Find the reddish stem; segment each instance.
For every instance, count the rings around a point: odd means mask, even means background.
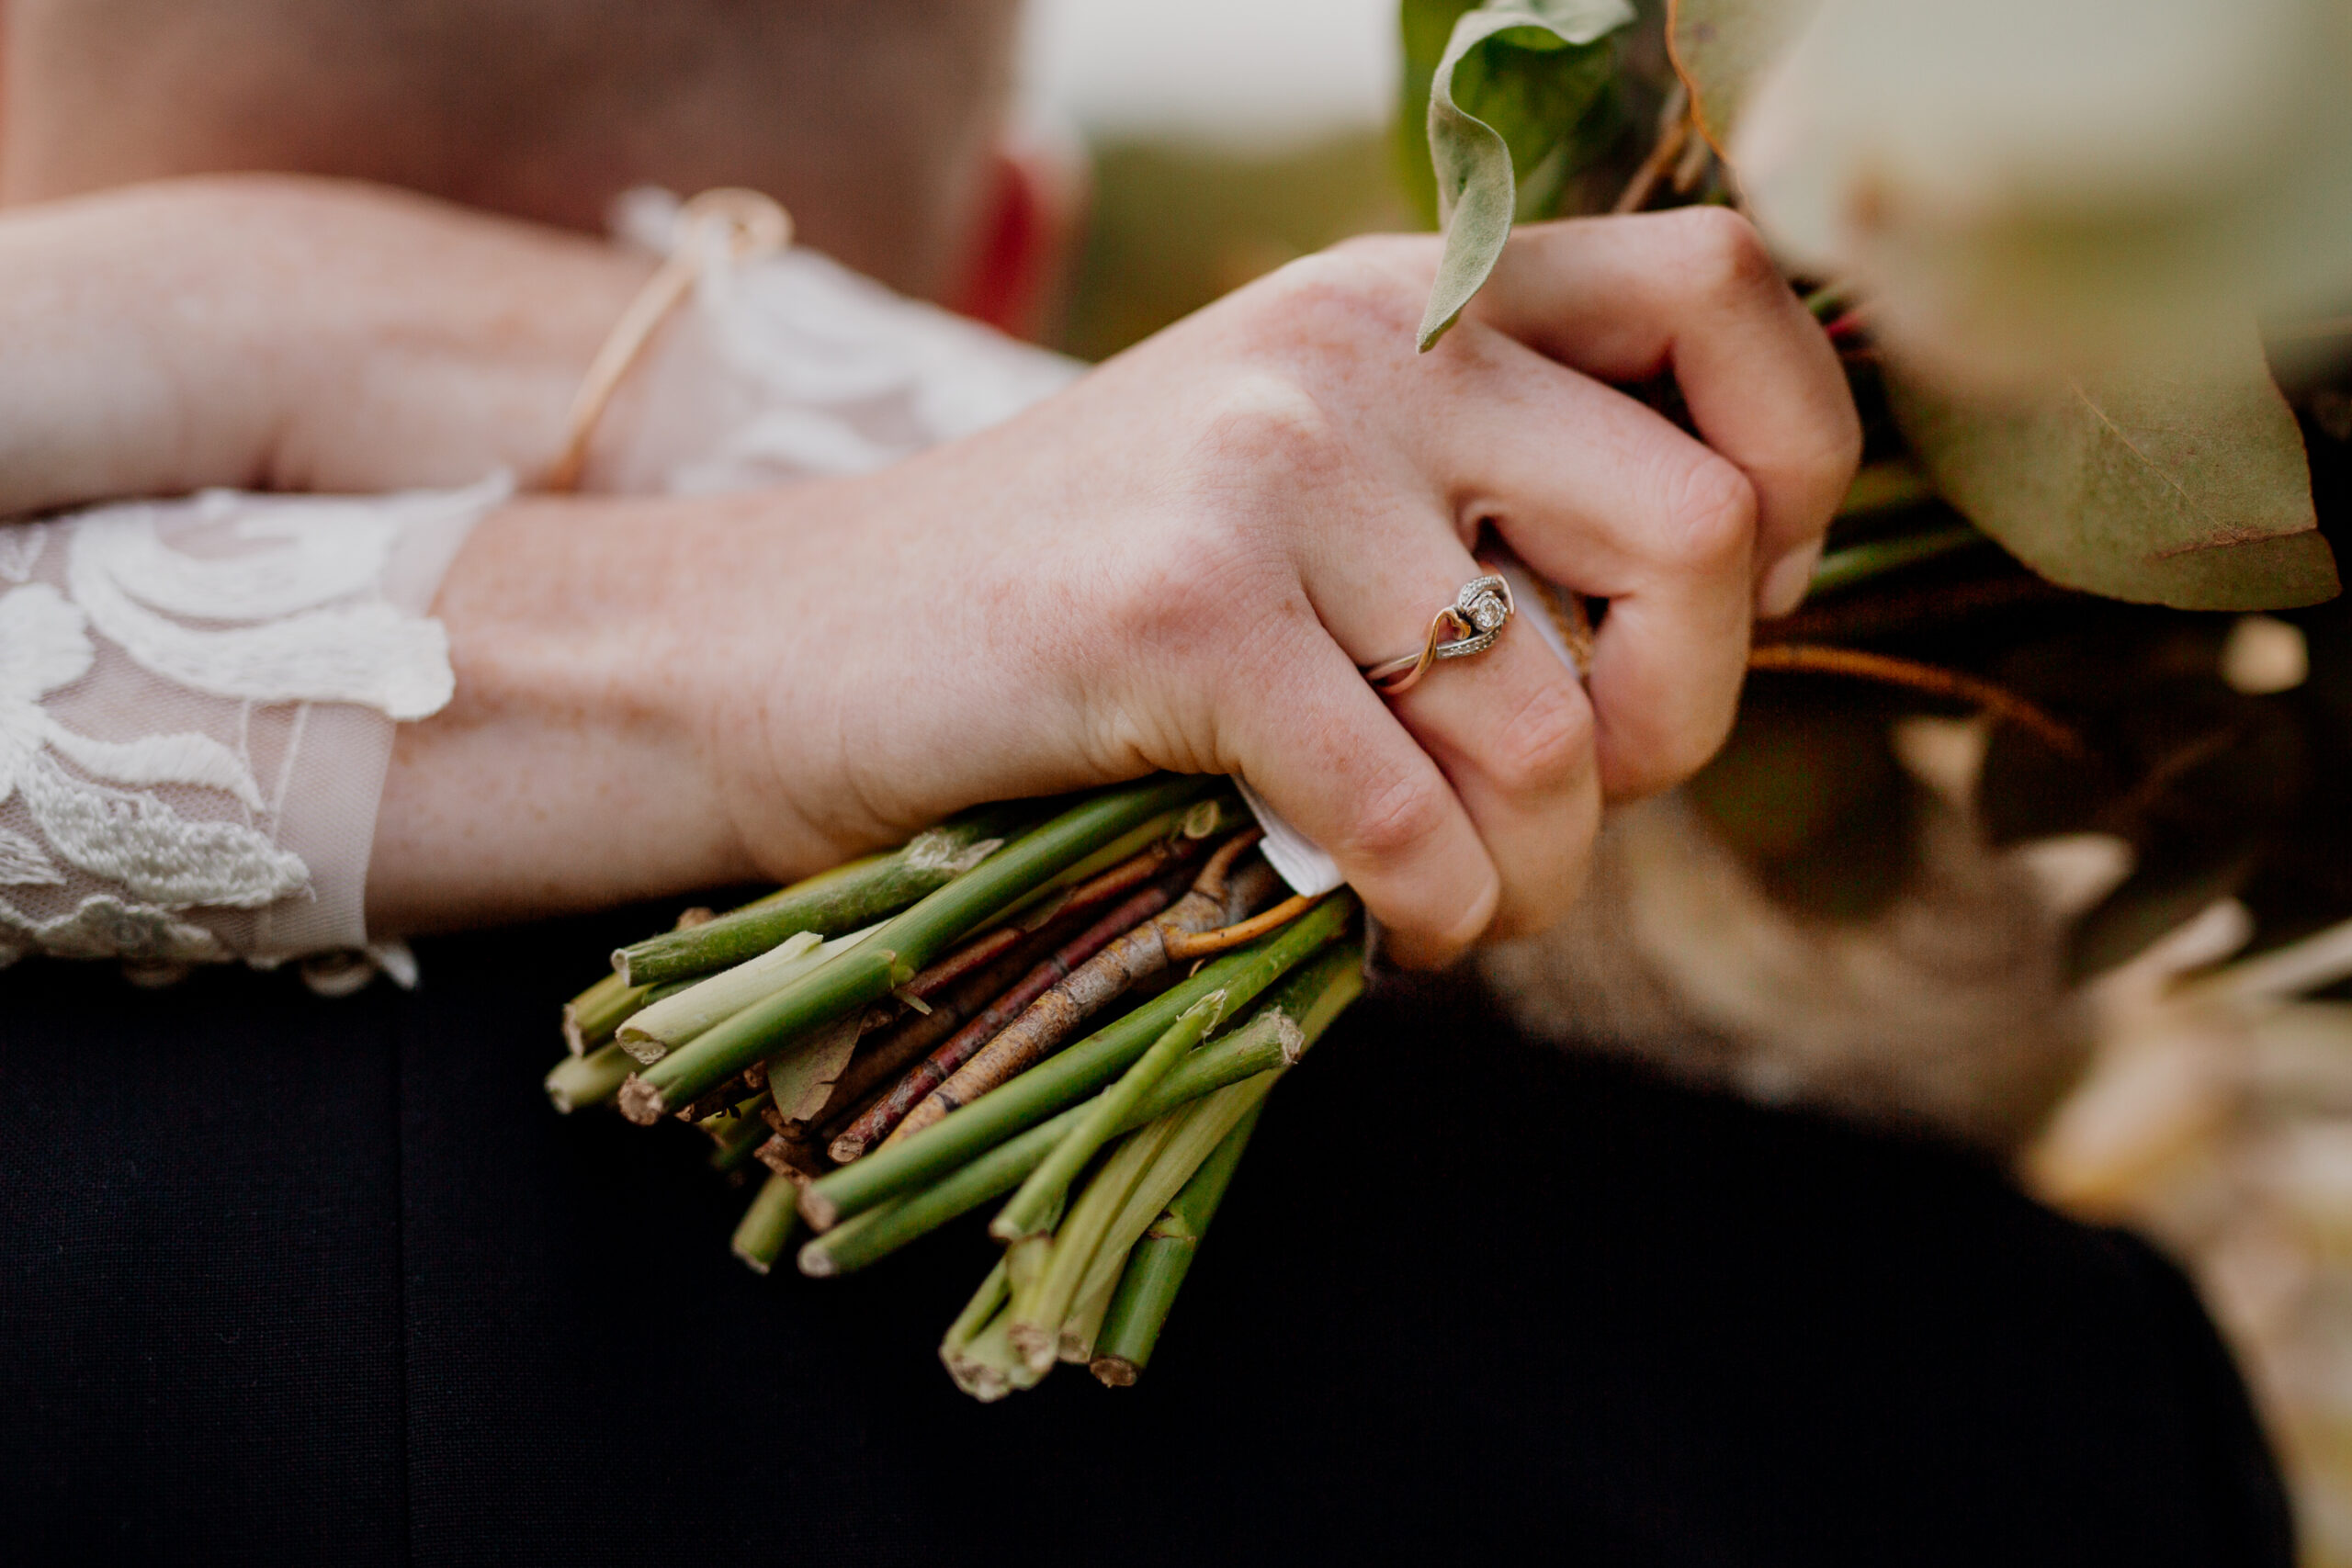
[[[1164,909],[1174,897],[1172,888],[1154,886],[1135,893],[1028,972],[1010,989],[914,1066],[835,1140],[831,1150],[835,1160],[848,1163],[889,1134],[908,1113],[1043,995],[1125,932]]]
[[[1774,644],[1751,649],[1749,669],[1838,675],[1925,693],[1978,706],[2001,721],[2014,723],[2069,759],[2086,761],[2090,755],[2087,746],[2075,731],[2024,697],[1981,678],[1912,660],[1849,649],[1801,644]]]

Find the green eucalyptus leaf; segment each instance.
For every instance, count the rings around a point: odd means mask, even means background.
[[[1688,89],[1697,124],[1720,153],[1727,151],[1734,129],[1755,84],[1786,51],[1820,8],[1823,0],[1670,0],[1668,46],[1677,71]]]
[[[1399,168],[1411,207],[1425,226],[1433,229],[1441,225],[1437,184],[1426,125],[1432,82],[1460,17],[1476,8],[1481,0],[1402,0],[1399,12],[1402,55],[1397,117],[1394,127]]]
[[[1615,67],[1611,35],[1636,20],[1628,0],[1494,0],[1458,17],[1431,77],[1426,127],[1447,243],[1419,336],[1425,351],[1444,333],[1491,272],[1517,215],[1550,200],[1575,164],[1574,133],[1609,89]]]
[[[2317,604],[2339,591],[2335,562],[2317,526],[2305,452],[2294,415],[2270,376],[2259,343],[2250,328],[2235,348],[2188,369],[2141,367],[2055,380],[2036,395],[1995,400],[1969,398],[1890,366],[1886,381],[1896,422],[1946,500],[2030,568],[2052,582],[2112,598],[2196,610],[2273,609]]]

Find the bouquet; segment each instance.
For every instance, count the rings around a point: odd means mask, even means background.
[[[1804,611],[1767,629],[1738,729],[1689,797],[1770,894],[1818,925],[1864,923],[1887,909],[1925,850],[1916,794],[1890,749],[1888,720],[1919,710],[1981,714],[1964,811],[1991,841],[2094,829],[2130,846],[2133,869],[2074,928],[2073,976],[2111,969],[2222,897],[2245,900],[2256,946],[2278,946],[2352,915],[2342,800],[2352,781],[2352,619],[2321,605],[2339,586],[2312,489],[2339,495],[2352,404],[2316,356],[2352,327],[2312,311],[2352,262],[2352,173],[2327,73],[2352,59],[2326,6],[2290,0],[2243,17],[2223,0],[2193,0],[2150,30],[2119,0],[1961,8],[1928,0],[1679,0],[1646,17],[1626,0],[1404,0],[1406,175],[1447,236],[1420,342],[1435,344],[1484,284],[1517,220],[1706,203],[1750,209],[1846,366],[1870,444]],[[946,1330],[941,1354],[961,1387],[992,1399],[1076,1360],[1115,1385],[1138,1374],[1272,1086],[1363,987],[1354,899],[1283,898],[1238,802],[1217,780],[1159,778],[1073,800],[991,807],[735,911],[640,942],[565,1010],[570,1055],[548,1078],[560,1108],[611,1103],[635,1123],[683,1119],[707,1134],[721,1170],[766,1169],[734,1245],[764,1272],[799,1232],[803,1274],[846,1273],[986,1203],[1004,1257]],[[2199,54],[2293,63],[2276,118],[2237,116],[2235,94],[2165,73]],[[2014,71],[2013,22],[2068,69]],[[1670,419],[1686,415],[1665,380],[1639,390]],[[2233,116],[2276,135],[2230,141]]]
[[[815,1278],[852,1272],[992,1200],[1006,1199],[989,1226],[1006,1251],[946,1331],[940,1354],[960,1388],[984,1401],[1032,1386],[1061,1360],[1088,1366],[1108,1386],[1130,1385],[1141,1371],[1273,1085],[1362,991],[1363,953],[1352,896],[1286,897],[1237,799],[1217,779],[1161,777],[1071,800],[1018,803],[967,814],[882,853],[813,877],[718,918],[695,910],[674,930],[615,953],[613,972],[565,1007],[566,1056],[546,1079],[559,1111],[611,1103],[632,1123],[684,1121],[707,1135],[719,1171],[767,1171],[733,1239],[737,1255],[764,1274],[805,1226],[797,1268]]]

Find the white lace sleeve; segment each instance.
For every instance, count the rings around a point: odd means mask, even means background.
[[[624,415],[602,433],[584,479],[588,488],[624,493],[710,494],[875,470],[931,446],[997,423],[1071,382],[1085,367],[928,304],[907,299],[811,250],[794,249],[774,258],[741,265],[713,255],[688,306],[638,372]],[[625,196],[614,220],[623,240],[666,254],[675,235],[680,204],[667,193],[645,188]]]
[[[424,613],[469,526],[512,491],[503,478],[469,490],[359,500],[269,497],[216,491],[173,502],[110,506],[39,524],[0,525],[0,964],[31,953],[124,959],[151,972],[238,957],[264,964],[296,955],[365,947],[364,880],[394,723],[436,712],[453,691],[446,636]]]

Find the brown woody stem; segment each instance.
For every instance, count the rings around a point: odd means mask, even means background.
[[[1198,932],[1222,926],[1234,917],[1229,906],[1244,879],[1253,891],[1272,878],[1233,879],[1232,864],[1260,836],[1254,829],[1234,836],[1213,855],[1185,897],[1161,914],[1140,922],[1046,991],[910,1110],[885,1141],[891,1144],[915,1134],[1035,1065],[1069,1040],[1080,1025],[1140,981],[1163,972],[1171,963],[1166,942],[1171,934]]]
[[[1167,907],[1172,896],[1164,888],[1146,886],[1045,959],[920,1062],[834,1141],[831,1156],[845,1164],[890,1134],[916,1108],[1033,1006],[1118,939]]]
[[[1681,152],[1691,132],[1688,87],[1678,82],[1661,108],[1658,133],[1653,148],[1623,188],[1611,209],[1615,216],[1638,212],[1648,202],[1657,184]]]
[[[675,1049],[625,1084],[618,1097],[623,1114],[640,1124],[651,1124],[677,1101],[692,1100],[817,1027],[878,1000],[906,983],[1009,904],[1135,826],[1201,797],[1216,780],[1160,775],[1094,795],[1070,807],[932,893],[855,945],[786,988]]]
[[[1750,651],[1750,670],[1838,675],[1920,692],[1980,707],[1997,720],[2013,723],[2071,760],[2087,761],[2091,753],[2083,739],[2069,728],[2027,699],[1981,678],[1908,660],[1856,650],[1786,642],[1758,647]]]
[[[1209,931],[1198,933],[1171,932],[1165,942],[1170,963],[1187,962],[1227,951],[1255,940],[1297,918],[1312,908],[1321,896],[1297,895],[1252,918]]]

